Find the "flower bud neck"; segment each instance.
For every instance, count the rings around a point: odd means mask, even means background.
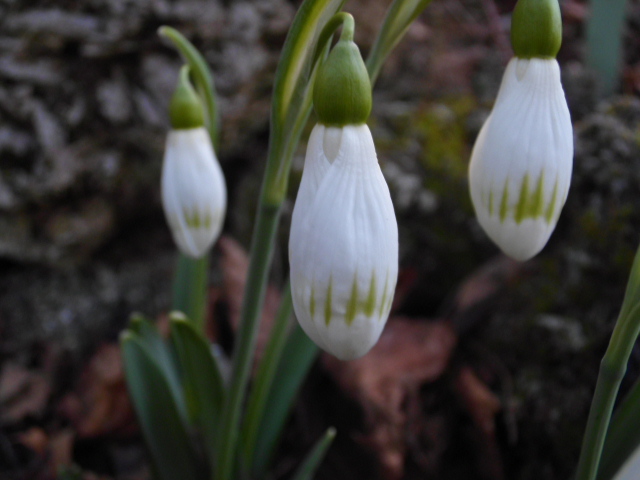
[[[542,58],[551,59],[555,58],[560,48],[562,39],[562,25],[560,8],[557,0],[519,0],[513,12],[511,32],[511,42],[515,55],[519,58]]]
[[[169,112],[172,128],[177,130],[198,128],[204,126],[204,111],[198,95],[189,81],[189,67],[185,65],[181,69],[178,82],[169,107]]]
[[[367,69],[357,46],[353,41],[353,25],[345,25],[340,39],[331,52],[325,63],[321,66],[315,81],[313,95],[314,108],[320,123],[326,126],[342,127],[346,125],[358,125],[366,123],[370,113],[372,105],[371,85]]]

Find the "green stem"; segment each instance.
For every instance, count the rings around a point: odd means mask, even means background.
[[[207,291],[207,275],[209,263],[209,254],[198,259],[194,259],[185,255],[180,253],[178,257],[178,263],[174,279],[172,309],[184,313],[185,315],[198,331],[203,332],[204,328],[206,307]]]
[[[354,35],[355,25],[352,15],[346,12],[338,12],[327,22],[320,34],[313,57],[313,64],[316,65],[322,54],[326,53],[326,49],[332,36],[341,25],[343,26],[343,31],[341,37],[345,35],[344,39],[349,40],[353,40]]]
[[[586,51],[586,64],[598,74],[601,93],[608,96],[614,92],[618,84],[623,53],[622,46],[622,41],[624,30],[624,25],[626,0],[591,0],[591,11],[587,26]]]
[[[281,204],[271,204],[261,201],[259,207],[252,240],[250,262],[243,300],[241,324],[234,352],[232,381],[223,414],[217,452],[217,471],[216,480],[226,480],[231,478],[235,451],[238,437],[238,425],[246,387],[249,377],[258,330],[258,322],[264,298],[275,237],[280,216]]]
[[[293,310],[290,283],[287,282],[276,318],[271,330],[269,341],[266,347],[257,372],[255,376],[255,382],[250,395],[244,420],[244,436],[243,440],[246,467],[249,472],[252,467],[253,454],[258,436],[259,430],[266,405],[266,400],[273,382],[287,338],[287,333],[291,324],[291,318]]]
[[[219,146],[219,116],[216,98],[214,81],[206,62],[198,50],[178,31],[168,26],[159,27],[158,34],[163,37],[169,39],[182,55],[190,67],[191,73],[195,80],[198,91],[204,102],[205,118],[205,123],[215,149],[217,150]]]
[[[575,480],[594,480],[596,477],[603,446],[615,400],[622,380],[626,371],[627,363],[633,347],[640,331],[640,303],[638,303],[626,314],[621,314],[614,328],[610,343],[602,360],[595,391],[591,406]]]

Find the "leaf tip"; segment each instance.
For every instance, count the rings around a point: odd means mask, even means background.
[[[169,313],[169,318],[171,322],[183,322],[188,323],[188,318],[183,312],[179,311],[176,310]]]

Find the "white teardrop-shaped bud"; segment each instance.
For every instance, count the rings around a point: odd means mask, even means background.
[[[572,170],[573,148],[573,134],[571,120],[560,78],[557,60],[536,58],[526,59],[513,58],[507,66],[494,108],[482,128],[473,149],[469,171],[471,196],[478,220],[489,237],[508,255],[517,260],[524,261],[534,256],[544,247],[556,225],[568,193]]]
[[[173,130],[168,134],[162,172],[162,200],[165,214],[175,242],[182,253],[193,258],[203,257],[218,237],[222,227],[226,210],[226,186],[223,173],[214,152],[207,130],[203,127]]]
[[[354,359],[367,353],[377,341],[386,322],[394,294],[398,270],[398,233],[396,219],[389,191],[379,166],[371,133],[366,125],[349,125],[342,127],[326,127],[318,123],[313,130],[308,144],[303,174],[293,214],[289,248],[292,296],[295,313],[303,330],[322,348],[343,360]]]

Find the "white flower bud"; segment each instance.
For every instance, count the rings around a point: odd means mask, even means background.
[[[569,190],[572,169],[573,149],[573,134],[571,120],[560,78],[559,66],[555,59],[532,58],[528,59],[513,58],[508,65],[492,112],[483,126],[473,149],[469,171],[471,196],[478,220],[489,237],[510,257],[522,261],[533,257],[544,247],[556,225]]]
[[[226,187],[223,174],[213,149],[207,130],[203,127],[173,130],[168,134],[162,172],[162,200],[165,214],[175,242],[182,253],[193,258],[202,257],[218,237],[223,224],[226,208]]]
[[[388,188],[379,166],[371,133],[366,125],[335,127],[327,127],[319,124],[314,127],[308,144],[303,174],[292,219],[289,249],[292,294],[295,313],[302,328],[320,347],[343,360],[354,359],[367,353],[378,340],[388,316],[394,294],[398,270],[398,233],[395,215]]]

